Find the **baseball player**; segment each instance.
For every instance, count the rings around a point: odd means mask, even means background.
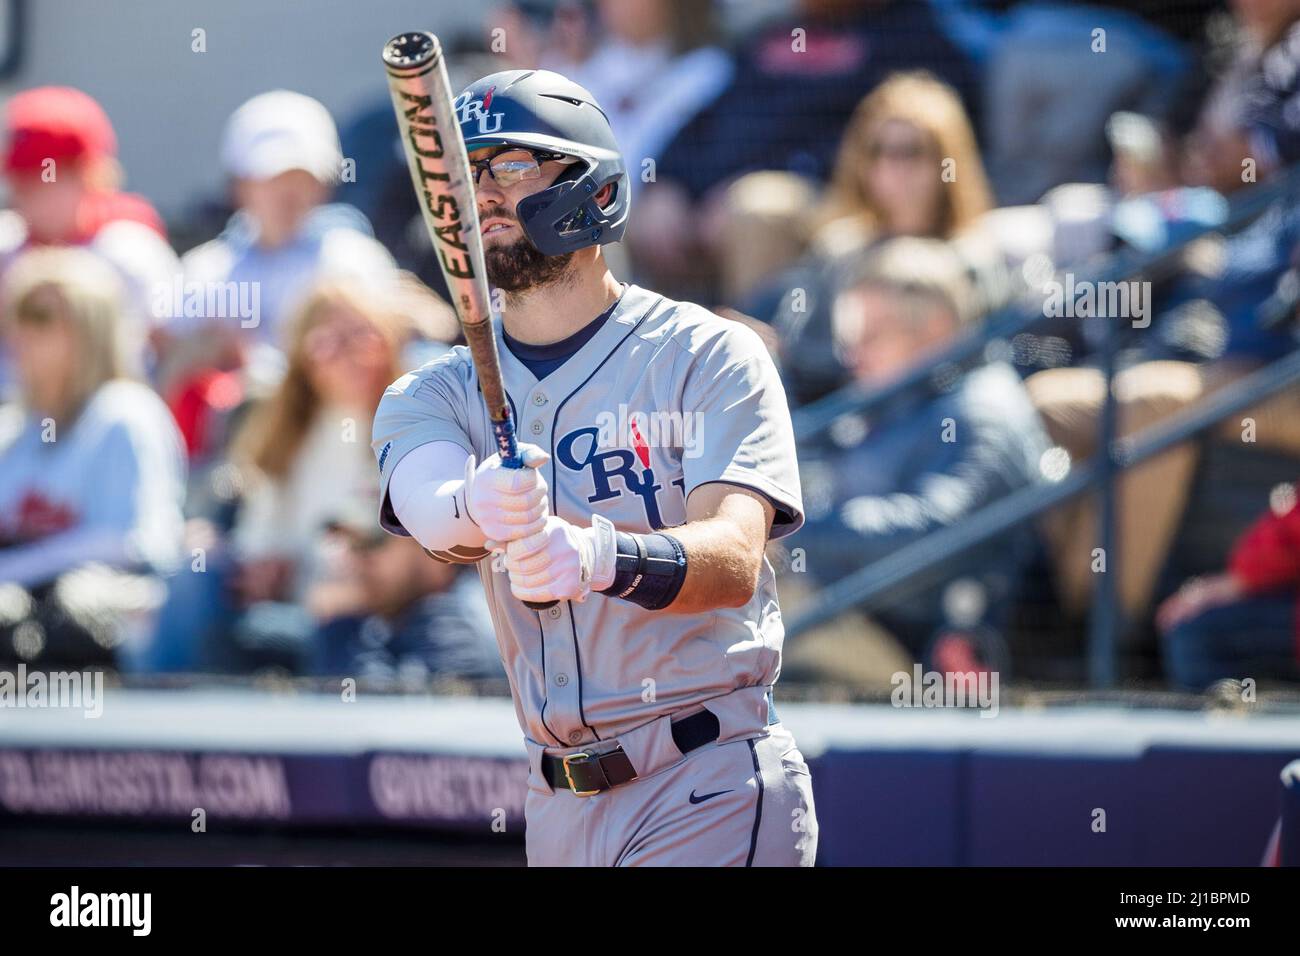
[[[765,543],[796,530],[804,519],[787,401],[770,357],[756,334],[695,304],[674,301],[611,276],[600,246],[622,238],[629,213],[628,173],[607,119],[588,91],[552,71],[508,71],[487,76],[461,92],[454,103],[473,169],[489,282],[500,302],[501,365],[526,467],[502,468],[468,351],[461,347],[394,382],[378,406],[373,437],[381,475],[381,525],[393,533],[414,536],[436,560],[478,564],[528,753],[527,854],[532,865],[812,865],[818,832],[809,770],[790,733],[779,723],[771,694],[780,666],[783,626]]]

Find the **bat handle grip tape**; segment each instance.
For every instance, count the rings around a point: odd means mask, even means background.
[[[519,455],[513,420],[507,413],[503,421],[493,421],[493,430],[503,467],[518,469],[524,467],[522,457]],[[555,606],[558,602],[554,601],[546,602],[538,602],[524,601],[525,605],[531,609],[537,611],[545,610]]]
[[[497,451],[500,456],[503,468],[520,469],[524,467],[522,458],[519,454],[513,419],[507,408],[503,420],[493,420],[492,425]]]

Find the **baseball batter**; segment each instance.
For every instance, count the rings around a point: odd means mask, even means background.
[[[489,281],[500,301],[501,364],[526,468],[502,468],[468,351],[460,347],[390,385],[376,414],[373,439],[381,475],[381,524],[391,532],[413,536],[438,560],[478,564],[529,757],[526,848],[532,865],[812,865],[818,836],[809,770],[791,735],[779,722],[771,693],[780,668],[783,625],[765,542],[797,530],[803,519],[794,441],[785,394],[760,337],[742,325],[614,278],[600,247],[623,237],[629,211],[629,177],[607,119],[588,91],[554,72],[513,70],[484,77],[454,101],[473,168]]]

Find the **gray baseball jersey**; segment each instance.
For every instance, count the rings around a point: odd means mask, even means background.
[[[793,533],[803,521],[794,439],[785,395],[767,348],[752,330],[703,309],[629,284],[607,322],[566,364],[540,381],[505,348],[501,352],[502,371],[520,440],[538,445],[552,456],[544,469],[552,513],[584,527],[598,511],[624,531],[647,533],[685,523],[687,497],[698,486],[718,481],[756,490],[776,508],[772,537]],[[708,704],[721,717],[721,742],[767,733],[769,692],[779,672],[783,629],[772,567],[765,559],[754,596],[745,606],[689,615],[652,611],[600,593],[537,612],[512,596],[508,575],[477,551],[441,554],[447,560],[477,561],[533,767],[529,785],[545,790],[536,765],[541,750],[557,751],[620,737],[639,772],[662,766],[675,755],[663,718]],[[381,522],[390,532],[404,533],[387,499],[389,478],[403,456],[424,443],[449,440],[482,459],[493,453],[492,430],[467,349],[457,348],[389,386],[374,420],[374,446],[381,472]]]

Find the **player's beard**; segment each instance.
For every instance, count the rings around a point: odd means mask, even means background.
[[[561,280],[568,271],[574,257],[572,252],[557,256],[547,256],[541,253],[526,235],[521,235],[514,243],[485,246],[485,266],[490,285],[510,295],[517,295],[531,289],[552,284]]]

